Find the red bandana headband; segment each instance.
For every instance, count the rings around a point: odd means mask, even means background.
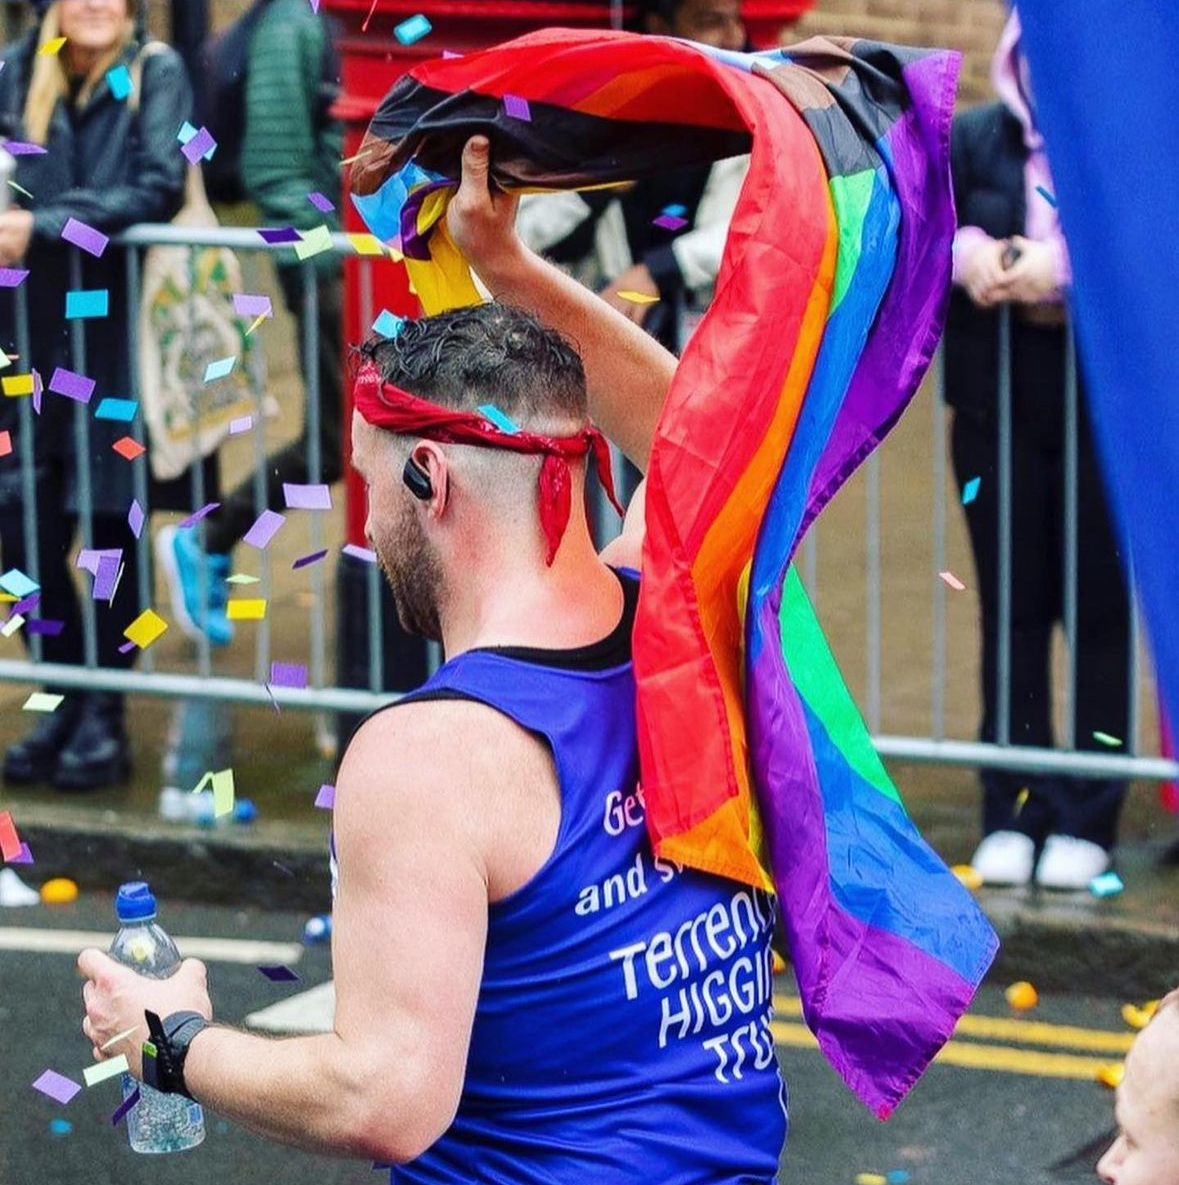
[[[599,431],[591,426],[572,437],[555,437],[523,431],[507,432],[480,413],[450,410],[416,396],[384,380],[375,366],[366,362],[357,375],[353,392],[354,407],[368,423],[399,435],[413,435],[439,442],[498,448],[525,454],[544,455],[539,478],[539,505],[541,524],[546,540],[546,565],[552,564],[564,534],[570,514],[572,483],[568,459],[582,457],[593,451],[600,480],[610,500],[620,515],[624,513],[614,491],[609,445]]]

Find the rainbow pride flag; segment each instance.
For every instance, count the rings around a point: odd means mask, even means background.
[[[732,222],[713,306],[685,350],[660,421],[649,470],[643,580],[634,644],[642,775],[652,844],[664,858],[777,891],[808,1024],[830,1060],[865,1103],[884,1118],[922,1073],[968,1005],[997,948],[996,937],[971,898],[913,827],[847,691],[790,561],[808,524],[897,420],[926,371],[941,332],[949,286],[954,220],[947,159],[957,56],[859,41],[817,39],[783,50],[744,56],[659,38],[552,30],[463,57],[424,63],[399,80],[373,119],[353,180],[353,201],[375,235],[399,246],[427,313],[480,299],[469,270],[447,235],[443,213],[457,182],[462,144],[475,132],[491,136],[494,180],[506,189],[590,188],[632,180],[680,166],[751,152],[751,166]]]

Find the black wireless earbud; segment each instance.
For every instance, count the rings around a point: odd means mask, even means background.
[[[433,497],[434,491],[430,476],[420,464],[411,456],[406,462],[403,471],[403,481],[413,497],[421,501],[428,501]]]

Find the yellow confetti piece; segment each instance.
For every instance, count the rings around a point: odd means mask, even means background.
[[[92,1087],[97,1084],[130,1071],[126,1056],[121,1054],[116,1057],[89,1067],[83,1070],[83,1077],[88,1087]]]
[[[268,319],[269,314],[260,314],[248,328],[246,331],[246,337],[250,336],[264,321]]]
[[[299,260],[303,261],[332,249],[331,233],[325,223],[313,229],[301,233],[301,241],[294,244],[295,253]]]
[[[347,237],[354,250],[360,255],[384,255],[384,248],[380,241],[372,234],[354,233],[349,233]]]
[[[775,975],[781,974],[787,970],[787,964],[784,958],[775,950],[772,953],[772,973]]]
[[[60,53],[67,41],[67,37],[58,37],[45,42],[39,49],[38,56],[54,56]]]
[[[151,609],[146,609],[138,616],[124,632],[124,636],[134,643],[141,649],[145,649],[161,636],[167,629],[167,623]]]
[[[888,1180],[885,1175],[874,1173],[858,1173],[855,1178],[855,1185],[887,1185]]]
[[[1017,796],[1014,809],[1014,812],[1017,816],[1022,810],[1026,804],[1030,796],[1030,789],[1024,788],[1019,791]]]
[[[11,376],[0,379],[0,386],[5,396],[14,397],[32,395],[34,388],[34,383],[32,373]]]
[[[234,809],[235,791],[233,771],[230,769],[212,773],[212,780],[214,811],[214,817],[220,817],[232,813]]]
[[[1141,1007],[1133,1004],[1127,1004],[1122,1007],[1121,1014],[1126,1024],[1135,1029],[1144,1029],[1157,1010],[1159,1004],[1158,1000],[1148,1002]]]
[[[228,620],[261,620],[265,617],[267,604],[266,599],[240,599],[228,601],[226,608]]]
[[[619,298],[635,304],[644,305],[658,303],[660,298],[630,290],[624,290],[617,293]]]
[[[1124,1063],[1113,1063],[1099,1067],[1096,1073],[1097,1081],[1112,1089],[1116,1089],[1121,1083],[1124,1077],[1125,1070]]]
[[[1005,997],[1009,1005],[1015,1010],[1022,1011],[1034,1008],[1038,1003],[1038,993],[1033,985],[1026,981],[1018,981],[1009,986],[1005,992]]]
[[[984,882],[982,876],[972,865],[966,864],[954,865],[951,870],[954,876],[969,890],[975,891],[981,888]]]
[[[42,692],[36,692],[31,694],[22,706],[22,710],[49,713],[56,711],[64,699],[64,695]]]

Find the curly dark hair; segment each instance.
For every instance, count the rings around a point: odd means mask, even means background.
[[[406,322],[394,338],[372,338],[360,348],[361,357],[374,363],[384,378],[413,394],[461,411],[491,403],[524,426],[532,421],[556,418],[583,421],[588,417],[585,371],[578,352],[563,336],[523,310],[501,303],[486,303]]]

